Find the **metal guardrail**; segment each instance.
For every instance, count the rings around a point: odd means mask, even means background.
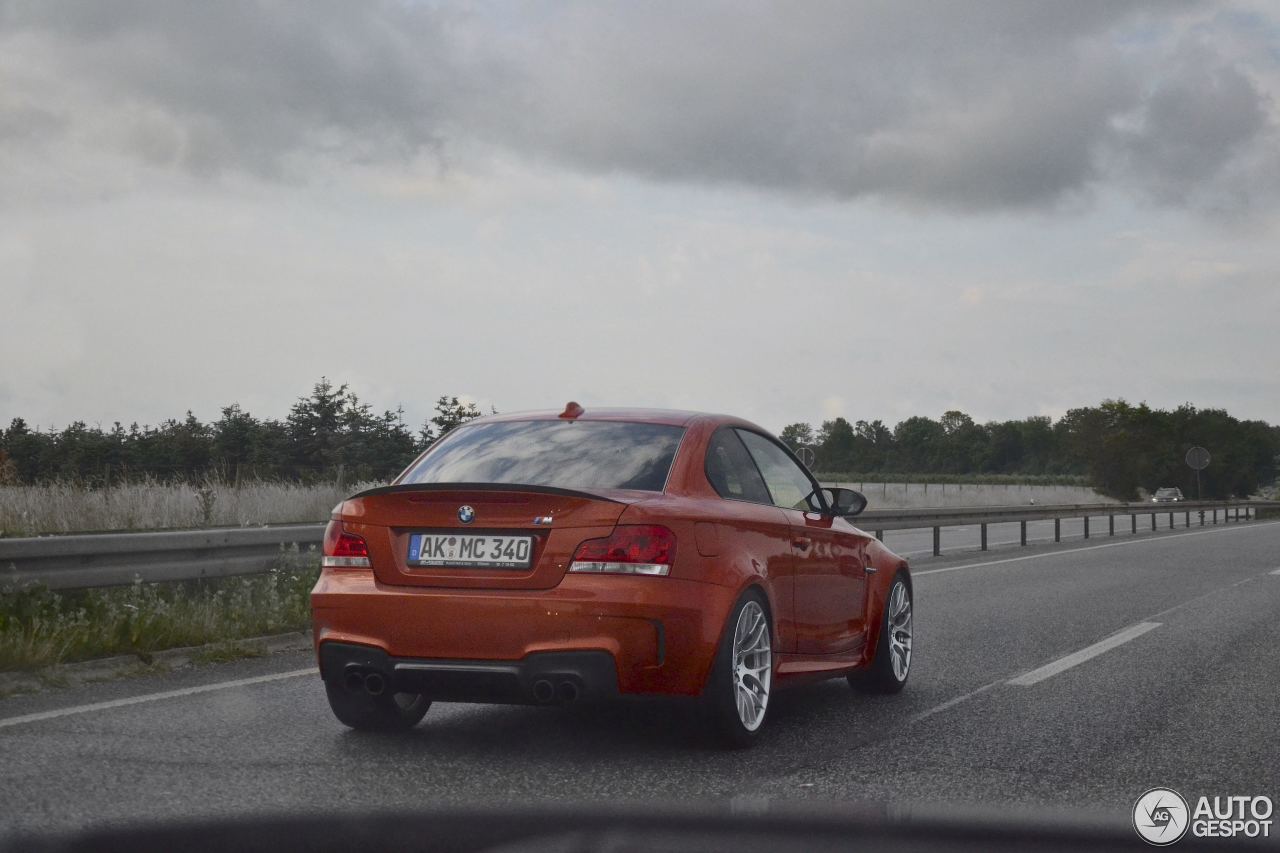
[[[88,588],[130,584],[139,577],[146,581],[190,580],[267,572],[279,562],[282,549],[296,543],[301,550],[320,545],[325,524],[302,524],[247,528],[214,528],[190,531],[164,531],[65,535],[30,538],[0,539],[0,589],[36,583],[55,589]]]
[[[867,511],[851,520],[861,529],[871,531],[881,540],[886,530],[933,528],[933,555],[941,556],[941,529],[945,527],[978,525],[980,529],[980,550],[988,550],[988,525],[1003,523],[1020,523],[1020,545],[1027,545],[1027,522],[1053,520],[1055,524],[1054,542],[1061,541],[1061,520],[1081,518],[1084,523],[1084,539],[1091,536],[1091,518],[1107,518],[1107,535],[1115,535],[1116,517],[1128,517],[1131,533],[1137,533],[1139,516],[1149,516],[1150,530],[1158,530],[1157,518],[1167,517],[1168,528],[1173,529],[1180,517],[1184,527],[1193,527],[1193,519],[1200,526],[1219,523],[1220,514],[1223,523],[1253,519],[1259,510],[1280,512],[1280,501],[1179,501],[1162,503],[1152,502],[1106,504],[1039,505],[995,507],[928,508]]]
[[[0,589],[37,583],[56,590],[126,585],[140,578],[146,581],[174,581],[262,573],[277,565],[283,548],[296,544],[302,552],[321,544],[324,524],[300,524],[262,527],[48,536],[32,538],[0,539]],[[941,530],[946,527],[979,525],[981,550],[987,549],[987,529],[990,524],[1020,523],[1022,545],[1027,544],[1026,525],[1029,521],[1055,520],[1055,541],[1059,540],[1061,519],[1085,518],[1085,538],[1090,536],[1089,518],[1108,518],[1108,533],[1114,534],[1116,517],[1129,517],[1132,532],[1138,532],[1138,516],[1150,516],[1150,530],[1157,530],[1157,519],[1167,516],[1169,529],[1181,518],[1183,525],[1249,520],[1262,510],[1280,513],[1280,501],[1146,503],[902,509],[866,511],[852,520],[857,526],[882,538],[886,530],[933,528],[933,554],[941,554]]]

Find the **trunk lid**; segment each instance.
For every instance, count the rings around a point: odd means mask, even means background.
[[[378,488],[357,495],[342,503],[339,513],[347,530],[366,538],[375,577],[382,583],[401,586],[488,589],[544,589],[556,586],[565,574],[577,547],[583,540],[607,536],[627,506],[652,494],[617,490],[589,493],[549,487],[485,484],[414,484]],[[427,566],[409,562],[410,548],[415,543],[424,550],[423,535],[439,545],[450,542],[450,550],[439,557],[455,554],[453,543],[498,548],[496,537],[530,537],[529,567],[484,568],[457,563]],[[461,521],[460,515],[471,515],[471,522]]]

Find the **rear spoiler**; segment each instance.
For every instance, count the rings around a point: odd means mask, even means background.
[[[601,495],[575,490],[546,486],[519,484],[477,483],[420,483],[418,484],[403,484],[378,487],[352,495],[349,499],[401,493],[424,492],[488,491],[497,492],[517,492],[554,495],[622,504],[626,502]]]

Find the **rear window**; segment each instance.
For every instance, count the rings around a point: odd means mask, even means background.
[[[567,420],[478,423],[457,428],[436,444],[399,482],[406,483],[481,483],[533,485],[572,489],[626,489],[662,491],[684,431],[683,427],[635,423]]]

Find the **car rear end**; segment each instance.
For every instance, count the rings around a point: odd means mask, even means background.
[[[542,418],[480,421],[456,430],[425,454],[392,485],[357,495],[338,506],[326,533],[322,574],[312,594],[315,638],[323,678],[359,688],[372,673],[379,689],[422,694],[436,700],[544,703],[636,693],[698,693],[710,667],[716,637],[708,625],[731,607],[732,590],[680,575],[677,560],[684,551],[697,556],[681,520],[663,514],[665,483],[681,447],[685,428],[675,424]]]

